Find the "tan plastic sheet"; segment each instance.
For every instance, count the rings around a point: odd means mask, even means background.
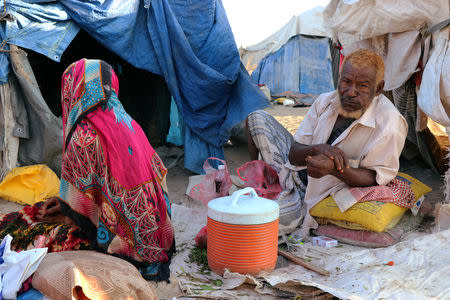
[[[448,0],[410,0],[406,1],[384,0],[332,0],[324,10],[324,14],[327,20],[326,22],[334,34],[339,33],[344,33],[356,35],[367,38],[378,36],[388,33],[395,33],[416,30],[424,24],[431,26],[445,20],[449,15],[449,5]]]
[[[382,50],[381,54],[383,57],[385,65],[385,83],[384,90],[389,91],[397,88],[404,84],[418,69],[418,65],[421,54],[421,43],[419,33],[418,31],[407,31],[409,32],[397,33],[392,33],[383,37]],[[379,52],[374,46],[375,42],[373,39],[365,39],[344,46],[343,54],[346,56],[360,48],[366,49]]]
[[[277,270],[265,278],[271,285],[275,286],[292,281],[302,284],[314,286],[330,293],[339,298],[346,299],[450,299],[450,253],[447,248],[450,241],[450,229],[439,233],[431,234],[412,233],[407,240],[391,247],[378,249],[348,249],[344,252],[332,254],[334,249],[330,250],[323,248],[324,257],[316,263],[333,273],[328,278],[316,275],[298,266],[292,266]],[[390,261],[394,262],[393,266],[386,265]]]
[[[186,295],[230,299],[270,299],[295,294],[307,286],[318,288],[342,299],[450,299],[450,253],[448,246],[450,242],[450,230],[432,234],[418,233],[410,233],[404,241],[388,248],[370,249],[342,244],[335,248],[326,248],[312,245],[308,242],[295,248],[296,254],[309,260],[316,265],[330,271],[331,275],[327,277],[319,275],[300,266],[289,263],[285,267],[279,268],[270,274],[261,274],[255,277],[241,275],[233,273],[227,273],[222,277],[215,274],[202,274],[196,264],[189,262],[189,248],[193,246],[193,239],[197,232],[195,228],[201,228],[206,220],[200,216],[205,212],[195,208],[189,208],[175,204],[173,221],[178,234],[178,228],[182,227],[186,229],[178,235],[177,240],[182,243],[172,262],[171,269],[178,277]],[[394,261],[393,267],[386,264],[390,261]]]

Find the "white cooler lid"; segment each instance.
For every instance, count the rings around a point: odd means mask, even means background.
[[[244,189],[236,191],[230,196],[213,199],[208,204],[208,217],[216,221],[229,224],[249,225],[256,224],[262,224],[271,222],[279,218],[279,205],[273,200],[262,198],[258,196],[253,188],[248,187]],[[243,195],[247,193],[251,195]]]

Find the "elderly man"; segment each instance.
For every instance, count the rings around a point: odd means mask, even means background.
[[[347,56],[343,64],[337,91],[320,95],[310,109],[293,137],[265,111],[256,111],[247,117],[247,130],[251,159],[257,159],[258,155],[278,172],[284,192],[279,196],[281,229],[292,231],[304,217],[302,228],[306,234],[309,228],[316,227],[317,223],[308,213],[311,208],[326,197],[346,187],[362,187],[388,184],[396,175],[399,167],[399,159],[406,137],[407,125],[405,120],[394,106],[382,93],[384,85],[384,65],[381,57],[370,51],[360,49]]]

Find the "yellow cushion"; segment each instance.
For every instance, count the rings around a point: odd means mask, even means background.
[[[357,223],[345,221],[328,219],[322,218],[316,218],[317,222],[321,225],[333,224],[339,227],[348,229],[357,230],[371,230]],[[394,227],[400,221],[403,216],[403,214],[400,215],[392,219],[389,223],[384,229],[383,231],[388,231]]]
[[[0,198],[26,205],[31,205],[50,197],[59,195],[59,191],[60,181],[56,174],[48,167],[45,165],[34,165],[15,168],[9,173],[6,176],[0,184]]]
[[[388,203],[373,201],[357,203],[343,213],[339,209],[333,198],[329,196],[314,206],[310,211],[311,216],[323,219],[321,221],[327,221],[346,228],[359,230],[364,229],[379,232],[388,230],[395,226],[407,210],[406,208],[400,207],[392,203]],[[431,188],[414,178],[406,174],[399,172],[397,176],[400,180],[407,181],[413,190],[416,200],[432,190]]]

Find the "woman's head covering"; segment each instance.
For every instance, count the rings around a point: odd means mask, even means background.
[[[112,95],[117,97],[119,90],[119,83],[116,75],[110,65],[103,61],[99,60],[82,59],[69,66],[63,74],[61,83],[62,115],[63,126],[64,146],[65,150],[67,141],[70,136],[75,124],[85,115],[98,105],[110,99]]]

